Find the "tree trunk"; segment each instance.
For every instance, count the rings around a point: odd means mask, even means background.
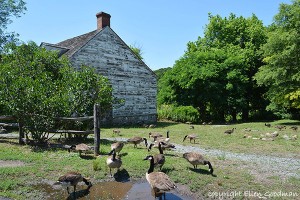
[[[246,109],[246,108],[242,110],[242,120],[245,122],[249,120],[249,109]]]

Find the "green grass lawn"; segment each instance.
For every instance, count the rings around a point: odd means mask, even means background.
[[[128,127],[126,128],[118,127],[121,132],[119,137],[125,138],[129,138],[133,136],[142,136],[148,138],[149,131],[159,132],[165,135],[168,129],[172,143],[196,146],[207,149],[215,149],[253,154],[269,155],[283,157],[293,157],[299,159],[300,145],[299,133],[288,128],[292,125],[300,125],[299,121],[284,120],[271,122],[272,128],[266,127],[263,122],[223,125],[194,125],[195,129],[190,129],[189,125],[185,124],[166,122],[159,122],[156,128],[151,129]],[[0,160],[14,160],[23,161],[26,165],[15,167],[0,167],[0,196],[16,199],[23,199],[32,193],[32,185],[45,181],[45,180],[56,181],[59,176],[69,171],[78,171],[90,178],[92,182],[105,181],[114,180],[109,177],[109,170],[106,163],[107,154],[110,150],[111,141],[102,139],[100,148],[101,156],[96,158],[91,155],[80,158],[77,153],[59,149],[53,149],[33,148],[27,145],[23,146],[18,145],[16,140],[0,139]],[[166,162],[163,169],[176,183],[187,185],[192,192],[199,196],[208,197],[214,192],[254,191],[263,193],[280,190],[291,192],[299,192],[300,179],[294,178],[290,178],[282,179],[275,175],[261,179],[256,176],[252,175],[247,167],[247,163],[240,161],[227,159],[225,154],[222,156],[205,156],[213,164],[215,176],[209,175],[207,166],[200,166],[200,169],[194,170],[191,165],[182,158],[182,154],[179,154],[174,151],[168,151],[166,157]],[[147,155],[159,152],[156,148],[149,153],[144,145],[138,145],[139,149],[133,148],[133,144],[126,144],[121,152],[123,164],[121,168],[120,177],[128,176],[132,180],[144,179],[149,166],[149,162],[142,159]],[[263,134],[276,131],[275,125],[284,124],[287,128],[279,132],[279,136],[273,141],[266,141],[242,138],[246,134],[259,138]],[[198,134],[199,138],[196,144],[190,144],[189,140],[182,142],[184,136],[192,133]],[[115,136],[112,131],[114,128],[101,128],[101,138],[111,138]],[[285,134],[289,136],[294,135],[298,135],[298,140],[286,140],[281,137]],[[225,135],[224,130],[236,128],[234,133],[230,135]],[[85,141],[86,144],[93,145],[93,137]],[[252,130],[249,133],[245,128]],[[242,196],[237,199],[243,199]],[[281,197],[277,199],[285,199]]]

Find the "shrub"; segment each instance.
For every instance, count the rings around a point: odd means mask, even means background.
[[[198,110],[196,109],[192,106],[182,106],[176,107],[173,105],[161,105],[158,111],[158,116],[159,120],[166,119],[166,120],[170,120],[178,122],[184,122],[189,121],[195,123],[199,120],[200,116]]]
[[[111,103],[111,88],[108,79],[96,73],[94,69],[87,66],[83,66],[77,71],[74,69],[66,58],[58,56],[57,52],[51,51],[38,47],[34,42],[19,46],[13,45],[8,45],[5,52],[1,55],[0,66],[0,113],[6,115],[13,115],[19,123],[23,124],[31,134],[33,139],[43,141],[47,139],[49,130],[53,129],[56,124],[54,118],[62,116],[84,116],[93,114],[93,105],[97,103],[101,104],[102,109],[108,107]]]

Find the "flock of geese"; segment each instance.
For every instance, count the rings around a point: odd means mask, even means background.
[[[106,160],[106,164],[109,168],[110,172],[110,176],[112,177],[112,169],[116,169],[119,170],[122,165],[122,161],[119,155],[121,151],[126,143],[133,144],[136,149],[138,144],[144,143],[149,153],[152,148],[158,148],[159,152],[158,154],[146,156],[143,160],[148,160],[150,165],[148,170],[146,173],[146,179],[150,185],[155,194],[155,198],[163,195],[165,198],[165,193],[170,191],[176,188],[175,184],[168,175],[162,172],[162,168],[166,161],[166,157],[164,154],[164,150],[176,149],[175,145],[170,143],[170,138],[169,131],[167,131],[167,136],[163,138],[163,134],[150,132],[149,134],[149,138],[153,138],[153,142],[148,145],[148,140],[144,137],[138,137],[138,136],[127,139],[127,141],[123,142],[116,142],[111,144],[111,151],[107,154],[109,155]],[[69,172],[59,178],[55,185],[59,184],[67,188],[67,193],[69,194],[69,187],[72,186],[74,187],[74,194],[75,196],[76,186],[78,183],[83,181],[88,187],[88,189],[93,185],[88,179],[83,177],[80,173],[74,172]],[[204,156],[199,153],[193,152],[188,152],[183,154],[183,158],[193,165],[194,168],[196,169],[198,165],[208,165],[210,174],[213,174],[213,167],[209,161],[205,160]],[[80,156],[83,152],[86,153],[92,149],[87,145],[82,143],[81,144],[75,145],[68,147],[68,151],[78,151]],[[193,133],[189,135],[185,135],[183,141],[187,138],[194,141],[199,137]],[[155,168],[159,168],[159,171],[154,171]],[[119,134],[119,131],[115,131],[113,132]]]
[[[174,144],[170,143],[170,134],[168,130],[166,138],[160,133],[150,132],[148,137],[154,139],[149,145],[147,138],[137,136],[130,138],[123,142],[116,142],[111,144],[111,151],[107,154],[109,155],[106,160],[106,163],[109,168],[110,172],[110,176],[112,177],[112,169],[116,169],[119,170],[122,165],[122,161],[119,155],[125,144],[133,144],[134,149],[135,148],[142,143],[144,143],[149,153],[152,148],[158,148],[159,152],[160,153],[152,155],[148,155],[142,160],[148,160],[150,165],[148,170],[146,173],[146,179],[150,185],[155,194],[155,198],[163,195],[165,198],[165,193],[170,191],[176,188],[175,184],[166,173],[162,172],[162,168],[164,165],[167,159],[164,153],[165,150],[175,149],[176,148]],[[72,186],[74,187],[74,196],[75,194],[77,184],[82,181],[88,186],[88,190],[92,185],[92,184],[88,179],[83,177],[80,173],[74,172],[70,172],[62,176],[61,176],[55,184],[60,184],[63,186],[67,187],[67,191],[69,195],[69,187]],[[196,170],[199,165],[208,165],[209,173],[213,175],[214,170],[210,161],[206,160],[203,155],[197,152],[185,152],[182,157],[188,161]],[[89,146],[82,143],[83,144],[73,145],[68,148],[69,153],[72,150],[78,151],[80,156],[83,152],[87,152],[91,150]],[[189,139],[191,143],[196,141],[199,137],[195,134],[184,135],[183,142],[187,139]],[[232,128],[224,131],[224,134],[232,134],[236,128]],[[284,126],[275,126],[280,130],[287,128]],[[116,129],[112,132],[119,135],[120,130]],[[291,129],[297,131],[298,127],[296,126],[292,126]],[[270,127],[272,126],[269,124],[265,123],[265,126]],[[159,171],[154,171],[155,168],[159,168]]]

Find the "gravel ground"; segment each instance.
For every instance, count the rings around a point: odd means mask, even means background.
[[[258,177],[263,176],[263,177],[274,176],[278,176],[283,179],[287,178],[292,177],[300,178],[300,159],[284,157],[269,156],[265,155],[250,154],[240,153],[236,153],[214,149],[204,149],[199,147],[189,146],[185,146],[178,144],[174,144],[176,147],[176,152],[181,153],[193,151],[202,153],[203,155],[217,157],[221,159],[236,161],[240,161],[243,163],[240,167],[250,170],[250,173]],[[105,138],[103,139],[122,141],[126,141],[128,138]]]

